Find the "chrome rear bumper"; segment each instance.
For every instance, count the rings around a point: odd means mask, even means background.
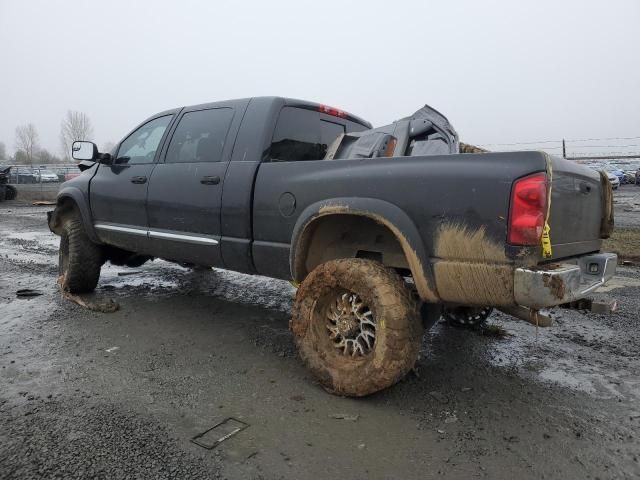
[[[610,253],[601,253],[599,254],[587,255],[560,263],[545,265],[533,268],[519,268],[515,269],[514,286],[514,293],[516,304],[536,309],[567,303],[584,297],[607,282],[614,275],[617,264],[617,255]]]

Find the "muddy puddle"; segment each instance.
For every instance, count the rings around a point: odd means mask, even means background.
[[[53,297],[58,295],[58,290],[48,277],[35,272],[31,273],[25,273],[17,271],[0,271],[0,332],[10,332],[11,327],[19,323],[24,319],[39,318],[49,315],[55,306],[52,302]],[[18,290],[28,289],[33,291],[34,295],[21,297],[17,295]]]
[[[487,362],[497,368],[518,372],[521,376],[558,385],[604,398],[624,397],[640,399],[640,361],[636,355],[621,361],[615,345],[625,345],[624,334],[610,322],[603,322],[598,315],[588,315],[575,311],[556,309],[552,313],[558,320],[558,326],[547,329],[538,329],[500,313],[494,313],[489,322],[505,329],[510,335],[487,343],[484,355]],[[97,292],[101,296],[117,298],[134,296],[141,302],[172,296],[211,297],[237,304],[247,305],[289,314],[296,291],[288,282],[222,270],[197,271],[161,260],[154,260],[134,269],[107,264],[103,268]],[[17,217],[21,228],[8,228],[0,238],[0,256],[19,268],[0,273],[0,330],[4,335],[24,319],[48,315],[55,306],[54,300],[60,296],[55,285],[58,238],[49,232],[43,220],[45,209],[34,211],[22,210]],[[621,289],[640,289],[640,279],[636,270],[626,269],[605,290],[609,295]],[[20,287],[40,290],[43,295],[27,299],[16,298],[15,293]],[[442,333],[442,325],[436,325],[426,338],[425,356],[433,355],[427,345]],[[286,333],[286,324],[279,329]]]

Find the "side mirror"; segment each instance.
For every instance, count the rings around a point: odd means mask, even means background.
[[[114,163],[112,155],[109,153],[99,153],[98,156],[98,162],[102,164],[108,165],[112,165]]]
[[[72,147],[72,155],[73,159],[83,161],[95,161],[98,156],[98,151],[97,147],[93,142],[85,141],[74,141]]]

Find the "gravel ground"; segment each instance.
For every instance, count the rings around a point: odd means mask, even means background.
[[[0,210],[0,478],[301,478],[423,478],[437,475],[452,478],[640,478],[640,343],[637,335],[640,307],[640,269],[623,267],[600,297],[617,299],[619,307],[615,314],[601,315],[554,308],[557,326],[541,330],[496,312],[489,322],[506,330],[507,336],[455,329],[439,322],[425,337],[417,369],[395,387],[362,400],[328,396],[299,363],[287,326],[294,290],[288,283],[219,270],[196,272],[161,261],[150,262],[126,277],[117,273],[132,270],[106,266],[96,296],[113,298],[122,308],[111,314],[91,312],[61,298],[55,287],[57,240],[45,227],[45,208],[24,207],[7,201]],[[249,423],[249,427],[210,451],[195,445],[189,440],[229,416]],[[43,294],[29,299],[16,298],[18,288],[36,288]]]
[[[3,478],[132,478],[205,478],[218,475],[214,465],[208,466],[200,459],[181,450],[174,439],[170,438],[165,428],[156,422],[134,412],[130,412],[127,407],[105,403],[95,404],[83,398],[42,398],[24,393],[28,400],[27,404],[2,409],[0,418],[6,428],[1,435],[3,442],[1,467]]]

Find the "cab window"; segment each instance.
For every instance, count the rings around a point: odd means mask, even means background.
[[[172,115],[168,115],[156,118],[144,124],[127,137],[120,145],[117,156],[118,163],[134,164],[149,163],[153,163],[155,155],[165,131],[171,120]]]
[[[165,163],[217,162],[221,161],[226,138],[234,115],[234,110],[230,108],[218,108],[184,113],[172,137],[166,154]]]
[[[345,133],[345,126],[341,124],[322,119],[319,112],[295,107],[284,107],[281,111],[275,129],[270,149],[270,161],[299,161],[324,159],[328,146],[341,134]]]

